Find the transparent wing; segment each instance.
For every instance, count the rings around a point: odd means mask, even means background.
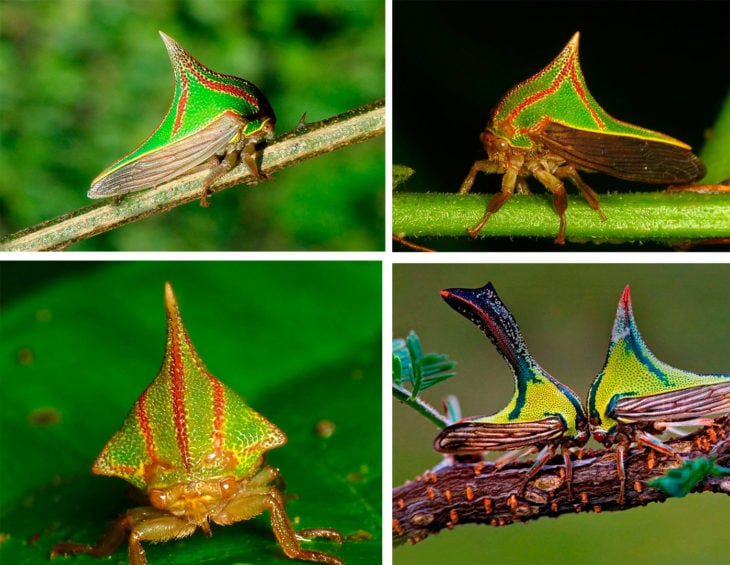
[[[706,172],[704,164],[689,150],[672,144],[626,136],[604,134],[576,129],[556,122],[548,121],[541,131],[530,135],[531,139],[542,144],[571,163],[585,170],[602,172],[619,178],[641,182],[663,184],[677,184],[693,182],[703,177]]]
[[[730,378],[725,382],[701,386],[649,396],[625,398],[620,399],[615,403],[614,414],[617,419],[625,422],[675,420],[681,420],[704,416],[719,415],[730,413]]]
[[[93,183],[87,195],[91,198],[99,198],[122,194],[152,187],[174,178],[203,162],[223,149],[244,124],[241,120],[230,114],[222,114],[219,118],[198,132],[162,148],[151,152],[115,170]]]
[[[561,435],[565,430],[561,419],[556,417],[550,417],[534,422],[502,424],[494,424],[471,421],[462,421],[447,427],[438,435],[434,443],[434,449],[439,452],[452,453],[478,453],[488,451],[502,451],[543,444]]]

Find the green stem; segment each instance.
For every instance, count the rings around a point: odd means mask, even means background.
[[[394,383],[392,386],[392,392],[394,397],[404,403],[410,406],[415,410],[437,426],[439,429],[443,429],[449,424],[446,420],[445,417],[440,414],[432,407],[418,397],[414,399],[411,398],[411,393],[407,390]]]
[[[730,237],[730,194],[707,194],[691,192],[669,193],[661,191],[646,193],[601,194],[601,207],[608,219],[604,223],[579,195],[569,197],[566,238],[572,241],[591,241],[597,243],[639,241],[659,241],[670,243],[691,240]],[[466,236],[466,229],[475,225],[484,213],[486,205],[491,195],[467,195],[427,193],[393,193],[393,234],[403,237],[439,236]],[[558,233],[559,219],[552,207],[549,195],[514,195],[486,224],[478,237],[509,236],[528,236],[554,238]]]
[[[199,199],[202,181],[208,175],[207,170],[186,175],[154,188],[95,203],[10,235],[0,240],[0,250],[13,251],[39,251],[63,249],[74,243],[134,221],[150,216]],[[320,122],[307,124],[277,138],[263,149],[260,167],[265,173],[270,174],[305,160],[382,135],[385,130],[385,102],[380,100]],[[226,175],[210,190],[214,193],[254,180],[247,167],[242,164]]]

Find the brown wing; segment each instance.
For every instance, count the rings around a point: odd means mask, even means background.
[[[562,434],[564,430],[563,421],[556,417],[549,417],[538,421],[526,423],[495,424],[473,421],[462,421],[447,427],[437,436],[433,446],[436,451],[447,453],[479,453],[489,451],[503,451],[523,448],[535,445],[543,445]]]
[[[216,120],[198,132],[158,150],[149,153],[113,171],[93,184],[87,194],[88,198],[99,198],[122,194],[152,187],[172,179],[203,162],[223,149],[243,125],[242,121],[229,114],[223,114]]]
[[[548,121],[541,131],[528,135],[532,140],[543,145],[579,168],[591,172],[597,171],[623,179],[655,184],[677,184],[693,182],[703,177],[706,172],[704,164],[690,150],[670,144],[627,136],[604,134],[576,129],[553,121]]]
[[[615,405],[614,414],[617,419],[627,422],[648,421],[677,421],[685,419],[730,413],[730,378],[728,381],[710,385],[701,386],[649,396],[625,398],[618,400]]]

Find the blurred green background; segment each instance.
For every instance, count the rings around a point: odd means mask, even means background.
[[[513,380],[509,368],[486,337],[471,323],[449,307],[438,294],[441,289],[453,287],[477,288],[490,280],[517,320],[532,355],[545,369],[584,398],[593,379],[604,362],[618,301],[625,284],[630,284],[635,317],[645,342],[660,359],[677,367],[698,372],[728,372],[730,368],[729,332],[730,304],[727,299],[730,265],[444,265],[395,265],[393,277],[393,337],[405,337],[410,330],[416,330],[425,352],[445,353],[456,363],[457,376],[426,391],[422,396],[439,409],[444,395],[457,394],[464,416],[493,413],[505,406],[513,394]],[[585,513],[495,529],[466,524],[414,545],[394,549],[394,564],[460,563],[640,563],[644,564],[721,563],[727,553],[727,521],[730,503],[724,495],[700,494],[624,512]],[[430,449],[437,428],[411,409],[393,401],[393,485],[399,485],[437,464],[442,458]]]
[[[109,523],[134,503],[127,497],[125,481],[90,474],[91,463],[159,369],[165,342],[164,280],[172,282],[188,332],[208,369],[286,433],[289,443],[269,453],[268,462],[280,469],[292,497],[287,509],[297,528],[333,527],[348,535],[363,529],[374,537],[368,541],[350,541],[339,547],[325,541],[306,544],[341,556],[348,563],[378,563],[381,556],[381,405],[381,265],[375,262],[115,262],[6,262],[2,264],[0,366],[3,395],[0,434],[0,562],[18,564],[46,563],[52,545],[66,539],[91,544]],[[275,541],[267,514],[247,522],[226,527],[214,527],[212,540],[198,533],[188,539],[146,547],[150,564],[215,564],[288,562]],[[315,425],[324,419],[334,423],[334,433],[327,439],[315,433]],[[100,563],[96,557],[79,556],[59,563]],[[126,563],[126,550],[121,547],[107,563]]]
[[[0,97],[0,237],[91,203],[86,194],[91,180],[108,165],[134,148],[153,131],[169,107],[174,82],[166,50],[157,32],[163,29],[212,70],[252,80],[267,95],[277,115],[277,134],[293,129],[305,111],[308,121],[318,121],[385,97],[385,67],[384,2],[380,0],[313,0],[248,2],[244,1],[170,0],[130,1],[57,0],[0,3]],[[382,137],[317,158],[277,173],[273,182],[229,190],[215,196],[208,211],[193,203],[74,245],[74,250],[382,250],[384,243],[384,209],[385,145]]]

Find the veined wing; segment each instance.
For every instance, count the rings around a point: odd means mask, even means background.
[[[229,113],[224,113],[209,125],[197,132],[169,145],[146,154],[111,172],[96,178],[87,194],[89,198],[99,198],[122,194],[152,187],[172,179],[203,162],[223,149],[244,125],[240,119]]]
[[[488,451],[501,451],[517,449],[534,445],[543,444],[561,435],[564,431],[564,426],[561,419],[557,417],[549,417],[533,422],[496,424],[473,421],[466,421],[458,422],[442,430],[434,442],[434,449],[439,452],[452,453],[478,453]]]
[[[529,135],[532,140],[542,144],[571,163],[585,170],[602,172],[619,178],[641,182],[663,184],[679,184],[692,182],[703,177],[706,172],[705,166],[687,147],[641,138],[580,130],[557,122],[549,121],[540,131]]]
[[[666,420],[671,421],[687,419],[698,417],[730,413],[730,377],[727,382],[705,385],[648,396],[638,397],[628,397],[620,399],[615,403],[614,412],[616,419],[626,422],[649,421],[657,421]]]

